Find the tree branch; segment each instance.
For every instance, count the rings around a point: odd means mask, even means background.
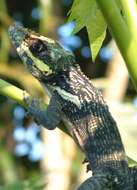
[[[18,103],[25,107],[26,107],[26,105],[24,99],[24,93],[26,93],[29,98],[29,94],[26,92],[11,84],[1,79],[0,80],[0,94],[10,98],[14,100]]]
[[[137,48],[137,35],[135,35],[132,34],[126,22],[122,16],[118,7],[117,6],[116,2],[113,0],[96,0],[101,10],[108,25],[109,29],[117,44],[126,63],[127,67],[132,79],[136,89],[137,90]],[[129,17],[129,15],[132,16],[130,11],[127,16]],[[137,34],[137,30],[136,29],[136,34]],[[126,3],[125,0],[124,3]]]
[[[12,99],[14,100],[21,105],[26,108],[27,108],[27,105],[25,101],[24,100],[24,94],[27,95],[27,96],[31,101],[33,97],[26,92],[27,91],[22,90],[19,88],[1,79],[0,80],[0,94],[7,97]],[[59,130],[60,129],[64,132],[68,134],[70,137],[70,134],[66,127],[64,125],[62,121],[59,126]],[[44,106],[47,107],[47,104],[44,103]]]

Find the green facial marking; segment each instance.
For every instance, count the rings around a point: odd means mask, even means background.
[[[26,42],[22,41],[24,42],[17,48],[17,50],[19,54],[23,54],[25,52],[29,58],[32,58],[30,59],[34,62],[33,63],[37,68],[38,69],[43,72],[47,72],[45,73],[50,74],[52,73],[52,71],[48,65],[44,63],[44,62],[33,55],[30,51]],[[27,60],[27,57],[22,58],[24,59],[26,58]],[[25,60],[23,61],[26,62]]]
[[[41,60],[33,56],[29,50],[28,54],[30,58],[31,58],[38,69],[43,72],[48,72],[46,73],[51,74],[52,72],[52,71],[48,65],[46,64]]]

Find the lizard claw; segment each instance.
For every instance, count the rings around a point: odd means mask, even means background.
[[[85,158],[82,163],[83,164],[87,164],[87,168],[86,172],[88,172],[92,169],[91,168],[90,164],[87,158]]]
[[[82,163],[83,164],[88,163],[89,162],[87,158],[85,158]]]
[[[86,172],[89,173],[87,172],[91,171],[91,167],[89,162],[87,165],[87,168]]]
[[[29,100],[29,96],[27,92],[25,91],[23,91],[23,100],[28,106]]]

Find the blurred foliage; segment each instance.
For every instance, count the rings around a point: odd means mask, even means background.
[[[94,62],[95,60],[95,59],[101,47],[103,42],[106,35],[106,24],[102,14],[98,7],[98,6],[95,0],[84,0],[86,1],[75,0],[70,11],[71,13],[69,19],[69,21],[76,20],[76,26],[73,32],[74,33],[76,33],[84,27],[86,26],[89,37],[92,54],[92,58]],[[83,13],[82,17],[81,14],[81,13]]]
[[[28,179],[23,181],[18,180],[14,181],[12,181],[12,182],[8,184],[3,187],[0,186],[0,190],[39,190],[44,188],[45,186],[45,184],[42,180],[42,176],[30,176],[32,177]]]

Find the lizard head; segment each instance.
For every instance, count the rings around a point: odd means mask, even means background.
[[[42,77],[47,78],[52,75],[54,75],[58,73],[58,72],[65,71],[72,65],[72,67],[75,63],[75,59],[74,55],[70,52],[64,50],[59,43],[49,38],[40,35],[32,31],[17,24],[9,27],[9,35],[15,48],[16,48],[19,55],[25,64],[32,75],[39,79]]]

